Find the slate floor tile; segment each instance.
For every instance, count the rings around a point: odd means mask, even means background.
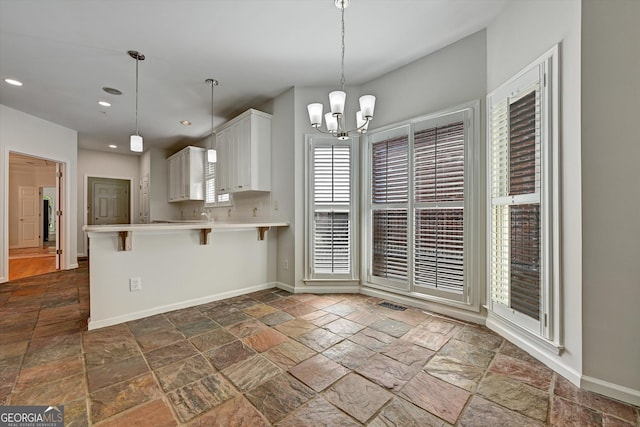
[[[251,357],[257,353],[254,350],[246,344],[239,340],[237,340],[228,344],[208,351],[204,353],[207,358],[218,370],[222,370],[232,365],[243,361]]]
[[[362,375],[375,383],[388,390],[398,391],[421,369],[418,367],[413,367],[402,363],[381,354],[376,354],[368,359],[357,368],[356,372]]]
[[[411,326],[403,322],[398,321],[390,319],[382,319],[368,326],[378,331],[394,337],[398,338],[406,334],[411,328]]]
[[[391,336],[373,329],[365,328],[365,329],[350,337],[349,340],[369,349],[377,352],[381,351],[388,345],[396,340],[396,339]]]
[[[383,405],[394,396],[387,391],[371,382],[355,374],[351,373],[340,380],[323,394],[324,398],[331,403],[363,423],[373,416]]]
[[[240,395],[219,405],[202,417],[189,424],[190,427],[235,426],[268,427],[270,423],[244,396]]]
[[[261,331],[242,340],[251,347],[258,352],[263,352],[271,348],[276,346],[289,340],[286,336],[279,332],[275,330],[269,328]]]
[[[324,329],[317,328],[299,336],[295,339],[308,347],[320,352],[333,345],[343,340],[341,336]]]
[[[259,355],[256,355],[233,365],[222,371],[225,376],[242,392],[249,390],[263,383],[281,372],[277,366],[267,359]]]
[[[346,427],[359,426],[359,423],[348,416],[321,397],[317,397],[296,411],[290,416],[277,425],[281,427]]]
[[[486,398],[507,408],[518,412],[529,417],[544,421],[547,419],[549,397],[548,393],[507,377],[489,372],[485,375],[478,388],[478,393]]]
[[[278,345],[266,351],[263,355],[273,362],[281,368],[287,370],[292,367],[316,354],[315,351],[296,341],[291,340]]]
[[[246,396],[262,414],[264,414],[270,422],[274,423],[280,420],[303,404],[315,395],[314,391],[291,376],[285,373],[283,373],[271,379],[247,393]]]
[[[400,395],[414,404],[431,413],[443,419],[451,424],[455,424],[461,412],[470,396],[470,393],[443,381],[429,375],[423,372],[419,372],[416,376],[407,383],[401,390]]]
[[[145,353],[145,357],[151,369],[157,369],[161,367],[192,356],[196,355],[197,351],[193,345],[187,340],[184,340],[179,342]]]
[[[348,373],[350,371],[323,355],[319,354],[302,362],[289,370],[291,374],[317,392],[320,392]]]
[[[355,369],[367,361],[367,359],[377,353],[375,352],[348,340],[345,340],[325,350],[322,354],[336,362],[341,364],[349,369]]]
[[[445,427],[445,422],[426,411],[414,405],[399,397],[394,397],[392,401],[387,405],[373,421],[368,424],[369,427],[406,426],[437,427]],[[490,425],[484,424],[483,427]]]
[[[167,392],[183,386],[192,382],[197,381],[214,373],[215,370],[202,355],[197,355],[169,365],[164,366],[154,371],[163,390]]]

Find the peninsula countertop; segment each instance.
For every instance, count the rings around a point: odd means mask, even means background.
[[[190,221],[165,222],[160,222],[148,224],[123,224],[101,225],[87,225],[83,226],[83,231],[94,233],[129,232],[160,231],[183,230],[199,230],[203,229],[218,230],[235,230],[255,228],[260,229],[275,227],[288,227],[290,223],[279,221],[241,222],[227,222],[217,221],[213,222],[205,221]]]

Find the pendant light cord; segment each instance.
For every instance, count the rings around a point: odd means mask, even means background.
[[[135,113],[136,131],[136,135],[138,135],[138,72],[139,54],[136,54],[136,92]]]
[[[341,89],[344,93],[345,83],[344,67],[345,49],[345,33],[344,12],[345,8],[344,5],[344,1],[342,1],[341,6],[341,83]]]

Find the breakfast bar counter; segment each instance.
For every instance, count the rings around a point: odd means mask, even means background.
[[[277,259],[276,234],[278,229],[288,227],[288,223],[271,221],[234,223],[220,222],[191,221],[172,223],[101,225],[83,227],[89,238],[90,315],[89,329],[94,329],[260,290],[275,286]]]

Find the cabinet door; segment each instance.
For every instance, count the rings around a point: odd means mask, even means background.
[[[220,193],[226,193],[230,192],[230,176],[231,156],[229,142],[229,129],[224,129],[216,134],[216,147],[218,159],[216,166],[216,176],[218,191]]]
[[[189,166],[187,173],[188,173],[188,196],[189,200],[204,200],[204,164],[206,151],[203,149],[195,147],[189,147],[187,154]]]
[[[241,120],[236,126],[237,134],[236,149],[237,157],[235,165],[236,169],[236,183],[235,187],[236,191],[240,191],[247,190],[252,188],[252,167],[251,158],[252,154],[251,149],[251,117]]]
[[[169,178],[169,201],[175,201],[179,198],[178,175],[178,157],[172,157],[168,160]]]
[[[189,200],[189,174],[190,162],[189,155],[188,151],[182,151],[180,155],[180,171],[179,175],[180,183],[180,196],[181,200]]]

